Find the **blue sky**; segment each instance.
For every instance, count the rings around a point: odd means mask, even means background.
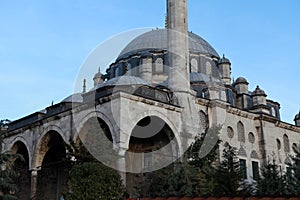
[[[165,0],[153,0],[149,1],[137,0],[84,1],[80,0],[47,0],[43,1],[27,0],[20,0],[16,2],[12,1],[0,1],[0,80],[1,88],[0,111],[0,119],[6,118],[14,120],[49,106],[52,102],[57,103],[73,92],[74,83],[81,66],[91,51],[98,45],[109,38],[122,32],[134,29],[147,27],[154,28],[164,26],[165,10]],[[281,1],[263,0],[244,1],[230,0],[189,0],[189,30],[198,34],[210,43],[220,55],[224,54],[232,61],[232,76],[236,78],[240,76],[245,76],[250,84],[249,89],[254,90],[257,84],[267,92],[268,98],[278,101],[281,105],[282,120],[293,124],[293,118],[300,108],[299,76],[300,68],[300,1],[296,0]]]

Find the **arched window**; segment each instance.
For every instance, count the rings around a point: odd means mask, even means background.
[[[206,130],[208,126],[208,123],[206,114],[202,111],[199,112],[200,124],[202,133],[204,133]]]
[[[238,141],[241,142],[245,142],[245,132],[243,123],[239,121],[237,125],[238,137]]]
[[[274,107],[271,107],[270,114],[275,117],[276,117],[276,112]]]
[[[299,149],[297,144],[295,143],[293,143],[292,148],[295,153],[297,153],[297,152]]]
[[[198,63],[196,59],[194,57],[191,61],[191,72],[198,72]]]
[[[247,157],[247,154],[244,148],[243,147],[240,147],[239,151],[238,149],[238,155],[242,157]]]
[[[281,149],[281,143],[279,139],[277,137],[276,142],[278,151],[279,150]]]
[[[251,152],[251,158],[254,159],[259,159],[257,152],[255,150]]]
[[[115,77],[118,77],[119,75],[119,67],[117,67],[115,71]]]
[[[155,61],[155,72],[158,73],[163,73],[163,59],[161,58],[157,58]]]
[[[255,141],[255,137],[253,133],[251,131],[248,135],[248,139],[251,144],[253,144]]]
[[[208,60],[206,63],[206,74],[208,75],[212,75],[212,67],[210,62]]]
[[[227,129],[227,134],[229,138],[233,138],[234,136],[234,132],[232,127],[228,126]]]
[[[125,74],[130,76],[131,75],[135,75],[131,72],[133,72],[132,69],[132,65],[129,63],[128,63],[125,69]]]
[[[290,152],[290,148],[289,139],[287,135],[285,134],[284,134],[283,138],[284,148],[285,153],[286,152]]]
[[[202,92],[202,97],[208,99],[209,97],[209,92],[207,88],[203,88],[205,89],[202,89],[201,94]]]

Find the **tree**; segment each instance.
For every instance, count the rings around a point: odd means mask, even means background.
[[[70,190],[65,196],[65,200],[83,200],[81,199],[90,200],[118,200],[123,198],[124,192],[120,176],[117,172],[101,163],[97,162],[87,162],[72,166],[70,173],[70,177],[69,182]]]
[[[7,123],[9,123],[9,120],[1,120],[0,123],[0,200],[13,200],[18,198],[15,195],[17,191],[17,185],[15,182],[16,176],[17,178],[17,173],[14,171],[13,164],[16,159],[21,159],[22,161],[22,156],[8,152],[3,152],[3,137],[5,133],[7,127]]]
[[[66,200],[79,200],[83,199],[90,200],[117,200],[122,199],[125,193],[124,187],[120,176],[117,171],[113,169],[106,166],[94,158],[87,150],[81,141],[76,144],[71,141],[70,144],[72,145],[66,145],[69,152],[69,159],[70,157],[69,165],[70,169],[68,181],[69,191],[64,196]]]
[[[219,145],[221,141],[219,138],[219,132],[221,128],[216,126],[208,129],[205,135],[200,135],[196,136],[195,141],[189,148],[186,153],[186,156],[189,164],[195,168],[196,172],[197,181],[195,184],[194,193],[198,196],[214,196],[214,190],[217,184],[215,176],[216,172],[216,164],[218,160],[219,154]]]
[[[237,157],[237,149],[231,146],[227,143],[225,143],[222,158],[223,159],[219,165],[217,166],[216,175],[215,173],[216,183],[217,183],[215,188],[214,189],[214,194],[218,196],[236,196],[240,194],[239,190],[240,188],[241,177],[240,170],[239,161]]]
[[[299,196],[300,196],[300,143],[297,145],[293,146],[293,151],[294,149],[295,155],[293,156],[291,156],[292,161],[293,161],[289,168],[288,169],[286,176],[287,178],[287,188],[290,194],[290,195]]]
[[[148,180],[150,180],[149,195],[151,197],[181,197],[185,196],[186,197],[195,196],[195,184],[198,178],[194,174],[198,173],[195,168],[186,162],[176,162],[160,170],[153,172],[147,174]]]
[[[256,189],[256,194],[260,196],[282,196],[286,194],[285,189],[285,178],[282,173],[278,166],[275,162],[274,158],[272,162],[268,161],[267,164],[265,164],[261,170],[261,177],[258,179]]]
[[[190,146],[180,160],[164,168],[157,171],[140,175],[140,180],[137,184],[136,188],[137,192],[137,197],[160,197],[205,196],[212,196],[213,194],[216,183],[215,178],[215,166],[218,156],[218,149],[220,141],[219,138],[219,133],[220,127],[213,127],[208,129],[205,135],[197,135],[194,142]]]

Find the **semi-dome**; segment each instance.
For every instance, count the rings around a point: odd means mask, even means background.
[[[138,77],[134,76],[130,76],[124,75],[126,76],[119,76],[111,79],[107,81],[102,84],[97,85],[95,89],[97,89],[108,86],[114,86],[137,85],[146,85],[150,86],[150,84],[144,80]]]
[[[167,29],[156,29],[158,30],[153,30],[145,33],[132,40],[123,50],[118,57],[117,60],[138,54],[142,54],[151,51],[156,51],[167,50],[168,46]],[[209,43],[199,36],[191,32],[188,33],[189,39],[189,51],[195,53],[199,53],[207,55],[214,57],[219,58],[218,54],[215,50]]]
[[[62,102],[67,103],[81,103],[83,100],[82,94],[80,93],[76,93],[74,94],[73,94],[67,97],[60,102],[64,103]]]

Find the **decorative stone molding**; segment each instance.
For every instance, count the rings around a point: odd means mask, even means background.
[[[300,127],[297,127],[293,125],[283,122],[279,121],[278,120],[275,124],[276,127],[278,127],[288,130],[293,131],[299,133],[300,133]]]
[[[253,120],[258,117],[256,116],[258,115],[251,113],[250,113],[246,111],[240,110],[236,108],[230,107],[232,106],[227,106],[227,112],[241,117],[247,118]]]

